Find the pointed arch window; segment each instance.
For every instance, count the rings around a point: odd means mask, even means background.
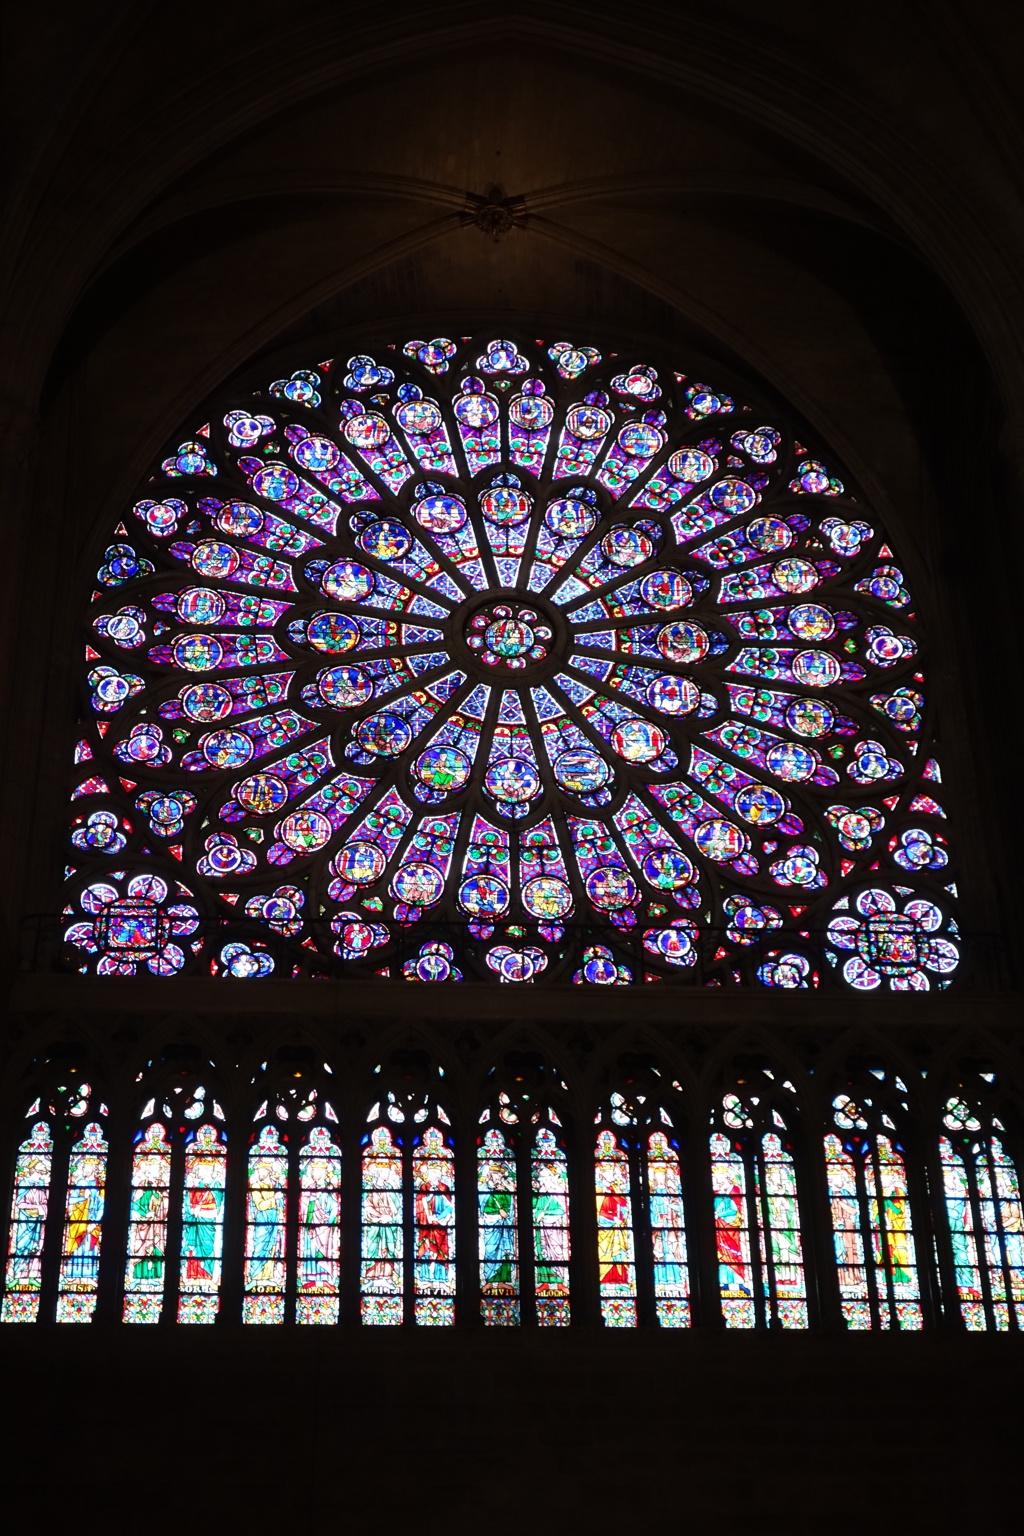
[[[213,1323],[219,1310],[223,1259],[223,1234],[226,1175],[226,1148],[224,1134],[214,1124],[204,1123],[185,1132],[181,1249],[179,1285],[178,1320],[185,1323]]]
[[[39,1317],[42,1283],[42,1264],[51,1186],[53,1139],[50,1124],[41,1120],[33,1124],[27,1137],[18,1148],[12,1204],[2,1317],[3,1322],[33,1322]]]
[[[338,1321],[340,1290],[340,1219],[341,1153],[329,1129],[322,1125],[311,1126],[299,1152],[299,1208],[298,1257],[296,1287],[296,1321],[301,1324],[316,1325],[334,1323]]]
[[[91,1320],[97,1304],[102,1229],[105,1201],[108,1145],[99,1122],[91,1121],[83,1127],[70,1152],[56,1314],[58,1322],[83,1322]]]
[[[515,1102],[504,1091],[481,1113],[477,1147],[477,1174],[481,1311],[485,1325],[510,1325],[533,1320],[541,1326],[566,1326],[570,1321],[570,1244],[568,1166],[562,1124],[553,1108],[539,1109],[526,1100]]]
[[[90,1083],[58,1087],[34,1102],[26,1117],[32,1123],[16,1152],[1,1320],[7,1322],[32,1322],[48,1317],[62,1323],[91,1322],[97,1306],[100,1258],[105,1204],[108,1144],[101,1121],[87,1115],[107,1116],[107,1105],[93,1103]]]
[[[187,1324],[213,1324],[220,1310],[222,1275],[227,1148],[223,1108],[200,1083],[190,1089],[170,1084],[146,1101],[134,1140],[123,1310],[124,1322],[153,1325],[168,1317]]]
[[[361,1315],[364,1324],[390,1326],[408,1323],[430,1326],[451,1326],[455,1320],[455,1158],[449,1118],[441,1106],[421,1096],[390,1093],[371,1108],[363,1141],[362,1166]]]
[[[289,1087],[264,1100],[256,1114],[248,1158],[243,1320],[247,1323],[272,1324],[293,1320],[300,1324],[329,1324],[338,1322],[340,1302],[340,1235],[341,1151],[336,1139],[337,1117],[332,1105],[316,1087]],[[272,1112],[276,1122],[259,1125]]]
[[[861,1092],[856,1100],[843,1093],[834,1099],[832,1109],[833,1128],[825,1137],[825,1160],[843,1316],[849,1329],[920,1329],[923,1325],[920,1282],[903,1143],[893,1119],[877,1104],[877,1096]]]
[[[940,1137],[939,1146],[946,1208],[952,1244],[959,1306],[965,1324],[971,1331],[1021,1329],[1024,1325],[1024,1221],[1018,1172],[1005,1144],[1005,1129],[999,1119],[961,1095],[946,1100],[943,1118],[946,1133]]]
[[[132,1164],[131,1198],[123,1321],[139,1323],[158,1323],[162,1311],[165,1288],[172,1153],[167,1127],[159,1121],[154,1121],[137,1133]]]
[[[671,1116],[663,1106],[653,1106],[646,1095],[635,1095],[631,1102],[616,1091],[596,1118],[598,1131],[595,1154],[595,1180],[599,1287],[602,1319],[607,1327],[630,1327],[649,1322],[671,1327],[687,1327],[690,1322],[690,1290],[679,1144]]]
[[[778,1109],[758,1095],[727,1093],[720,1111],[713,1113],[710,1146],[719,1282],[723,1320],[728,1329],[773,1328],[798,1329],[808,1327],[807,1286],[796,1173],[786,1121]]]
[[[288,1192],[288,1148],[280,1142],[280,1133],[275,1125],[266,1125],[253,1139],[248,1161],[246,1239],[245,1256],[245,1293],[242,1319],[248,1323],[280,1323],[284,1322],[287,1283],[286,1264],[286,1203]]]

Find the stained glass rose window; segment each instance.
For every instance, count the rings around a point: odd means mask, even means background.
[[[234,979],[307,974],[379,974],[418,980],[572,981],[593,986],[663,980],[723,986],[947,986],[958,961],[951,870],[918,619],[903,570],[868,507],[828,458],[713,385],[581,344],[435,338],[312,365],[226,396],[165,455],[106,546],[97,575],[82,682],[90,718],[76,752],[66,937],[71,964],[108,973],[203,971]],[[147,877],[166,897],[122,897]]]

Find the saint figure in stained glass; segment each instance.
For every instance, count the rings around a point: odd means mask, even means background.
[[[168,1226],[171,1174],[171,1150],[165,1125],[155,1120],[138,1133],[133,1157],[127,1266],[125,1280],[124,1321],[141,1323],[160,1321],[166,1278]]]
[[[53,1145],[50,1126],[44,1121],[37,1121],[18,1148],[11,1208],[2,1320],[6,1322],[33,1322],[38,1318],[42,1280],[42,1258],[49,1201]]]
[[[481,1312],[486,1325],[536,1323],[542,1326],[566,1326],[570,1321],[570,1236],[568,1170],[562,1119],[543,1093],[518,1087],[512,1094],[501,1089],[481,1113],[477,1150]],[[546,1076],[558,1081],[539,1060],[528,1065],[539,1085]]]
[[[679,1146],[673,1118],[679,1111],[674,1101],[670,1110],[660,1098],[634,1087],[628,1096],[615,1090],[597,1117],[599,1128],[595,1162],[597,1209],[598,1272],[602,1317],[606,1326],[635,1326],[641,1322],[681,1328],[690,1325],[689,1274]],[[652,1081],[659,1075],[648,1069]]]
[[[965,1326],[972,1331],[991,1329],[1005,1331],[1024,1328],[1024,1215],[1017,1167],[1007,1147],[1006,1128],[991,1105],[995,1073],[980,1073],[945,1102],[939,1147],[947,1218],[952,1247],[959,1308]]]
[[[412,1323],[424,1326],[449,1326],[455,1322],[455,1160],[449,1118],[441,1106],[420,1095],[392,1092],[372,1107],[362,1152],[361,1315],[365,1324],[391,1326]]]
[[[714,1116],[710,1147],[721,1309],[727,1329],[773,1327],[792,1329],[808,1327],[807,1288],[797,1178],[786,1119],[769,1097],[743,1083],[743,1093],[728,1092]]]
[[[825,1159],[843,1318],[850,1329],[884,1328],[919,1329],[924,1325],[903,1138],[892,1115],[906,1118],[905,1084],[879,1067],[855,1084],[856,1098],[847,1091],[836,1096],[832,1105],[832,1128],[825,1138]]]

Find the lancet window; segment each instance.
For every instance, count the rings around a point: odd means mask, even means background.
[[[406,1323],[427,1326],[449,1326],[455,1322],[456,1284],[455,1253],[455,1155],[451,1124],[445,1109],[427,1095],[389,1091],[371,1107],[362,1141],[361,1274],[361,1317],[364,1324],[390,1326]]]
[[[4,1322],[31,1322],[43,1319],[67,1323],[90,1322],[96,1310],[105,1206],[108,1145],[106,1125],[107,1106],[97,1100],[88,1081],[55,1084],[30,1105],[16,1150],[1,1317]]]
[[[596,1118],[595,1179],[599,1286],[602,1318],[606,1326],[625,1327],[656,1323],[668,1327],[687,1327],[690,1322],[690,1286],[679,1140],[674,1116],[650,1093],[612,1093]]]
[[[124,1275],[123,1318],[128,1323],[153,1324],[172,1318],[184,1324],[212,1324],[219,1315],[223,1274],[227,1144],[224,1109],[190,1065],[181,1066],[178,1081],[158,1068],[153,1091],[142,1106],[133,1146],[127,1252]]]
[[[842,1092],[832,1100],[832,1126],[824,1141],[826,1170],[843,1317],[850,1329],[884,1328],[921,1329],[923,1321],[918,1255],[914,1232],[905,1151],[905,1139],[894,1116],[905,1122],[907,1110],[903,1080],[879,1068],[862,1071],[852,1093]]]
[[[563,1117],[540,1095],[520,1089],[511,1094],[500,1089],[481,1113],[477,1138],[477,1184],[481,1312],[486,1325],[507,1325],[534,1322],[542,1326],[567,1326],[571,1320],[571,1255],[569,1173]],[[539,1081],[544,1068],[536,1068]]]
[[[723,1321],[728,1329],[772,1328],[796,1329],[808,1327],[808,1295],[800,1204],[792,1143],[787,1123],[794,1110],[774,1091],[774,1075],[766,1068],[758,1076],[768,1082],[740,1085],[740,1091],[727,1093],[713,1115],[710,1147],[719,1283]],[[787,1080],[780,1087],[793,1092]]]
[[[1017,1167],[1007,1145],[1006,1127],[992,1109],[991,1098],[979,1084],[966,1086],[945,1102],[939,1147],[948,1226],[951,1237],[959,1308],[965,1326],[972,1331],[991,1329],[1003,1331],[1024,1328],[1024,1220]],[[985,1073],[981,1081],[992,1084],[995,1074]]]
[[[322,1082],[314,1087],[309,1069],[293,1066],[282,1083],[266,1082],[268,1068],[265,1062],[255,1088],[267,1092],[256,1110],[248,1155],[243,1318],[246,1323],[272,1324],[293,1321],[300,1324],[329,1324],[338,1322],[340,1302],[340,1241],[341,1153],[337,1115]]]
[[[1018,1177],[1018,1113],[992,1072],[966,1068],[940,1099],[941,1130],[911,1138],[911,1097],[904,1079],[889,1068],[851,1057],[838,1079],[806,1074],[801,1092],[763,1057],[737,1057],[712,1110],[709,1140],[695,1126],[708,1109],[646,1055],[621,1055],[585,1096],[537,1053],[509,1051],[467,1097],[423,1051],[397,1050],[372,1076],[377,1089],[367,1119],[353,1123],[350,1105],[365,1095],[365,1078],[343,1085],[309,1048],[285,1047],[231,1088],[195,1046],[170,1046],[139,1073],[128,1101],[109,1114],[90,1068],[61,1066],[33,1095],[10,1146],[2,1319],[5,1323],[72,1323],[301,1325],[559,1327],[600,1320],[605,1327],[803,1328],[841,1316],[849,1330],[918,1330],[955,1317],[969,1330],[1017,1330],[1024,1322],[1024,1206]],[[806,1129],[817,1089],[826,1096],[825,1123]],[[935,1092],[923,1068],[918,1093]]]

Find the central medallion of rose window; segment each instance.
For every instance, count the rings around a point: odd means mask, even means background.
[[[553,636],[552,630],[541,618],[535,609],[514,603],[498,603],[478,611],[468,622],[466,628],[466,643],[483,663],[489,666],[521,670],[530,664],[541,661],[547,656]]]

